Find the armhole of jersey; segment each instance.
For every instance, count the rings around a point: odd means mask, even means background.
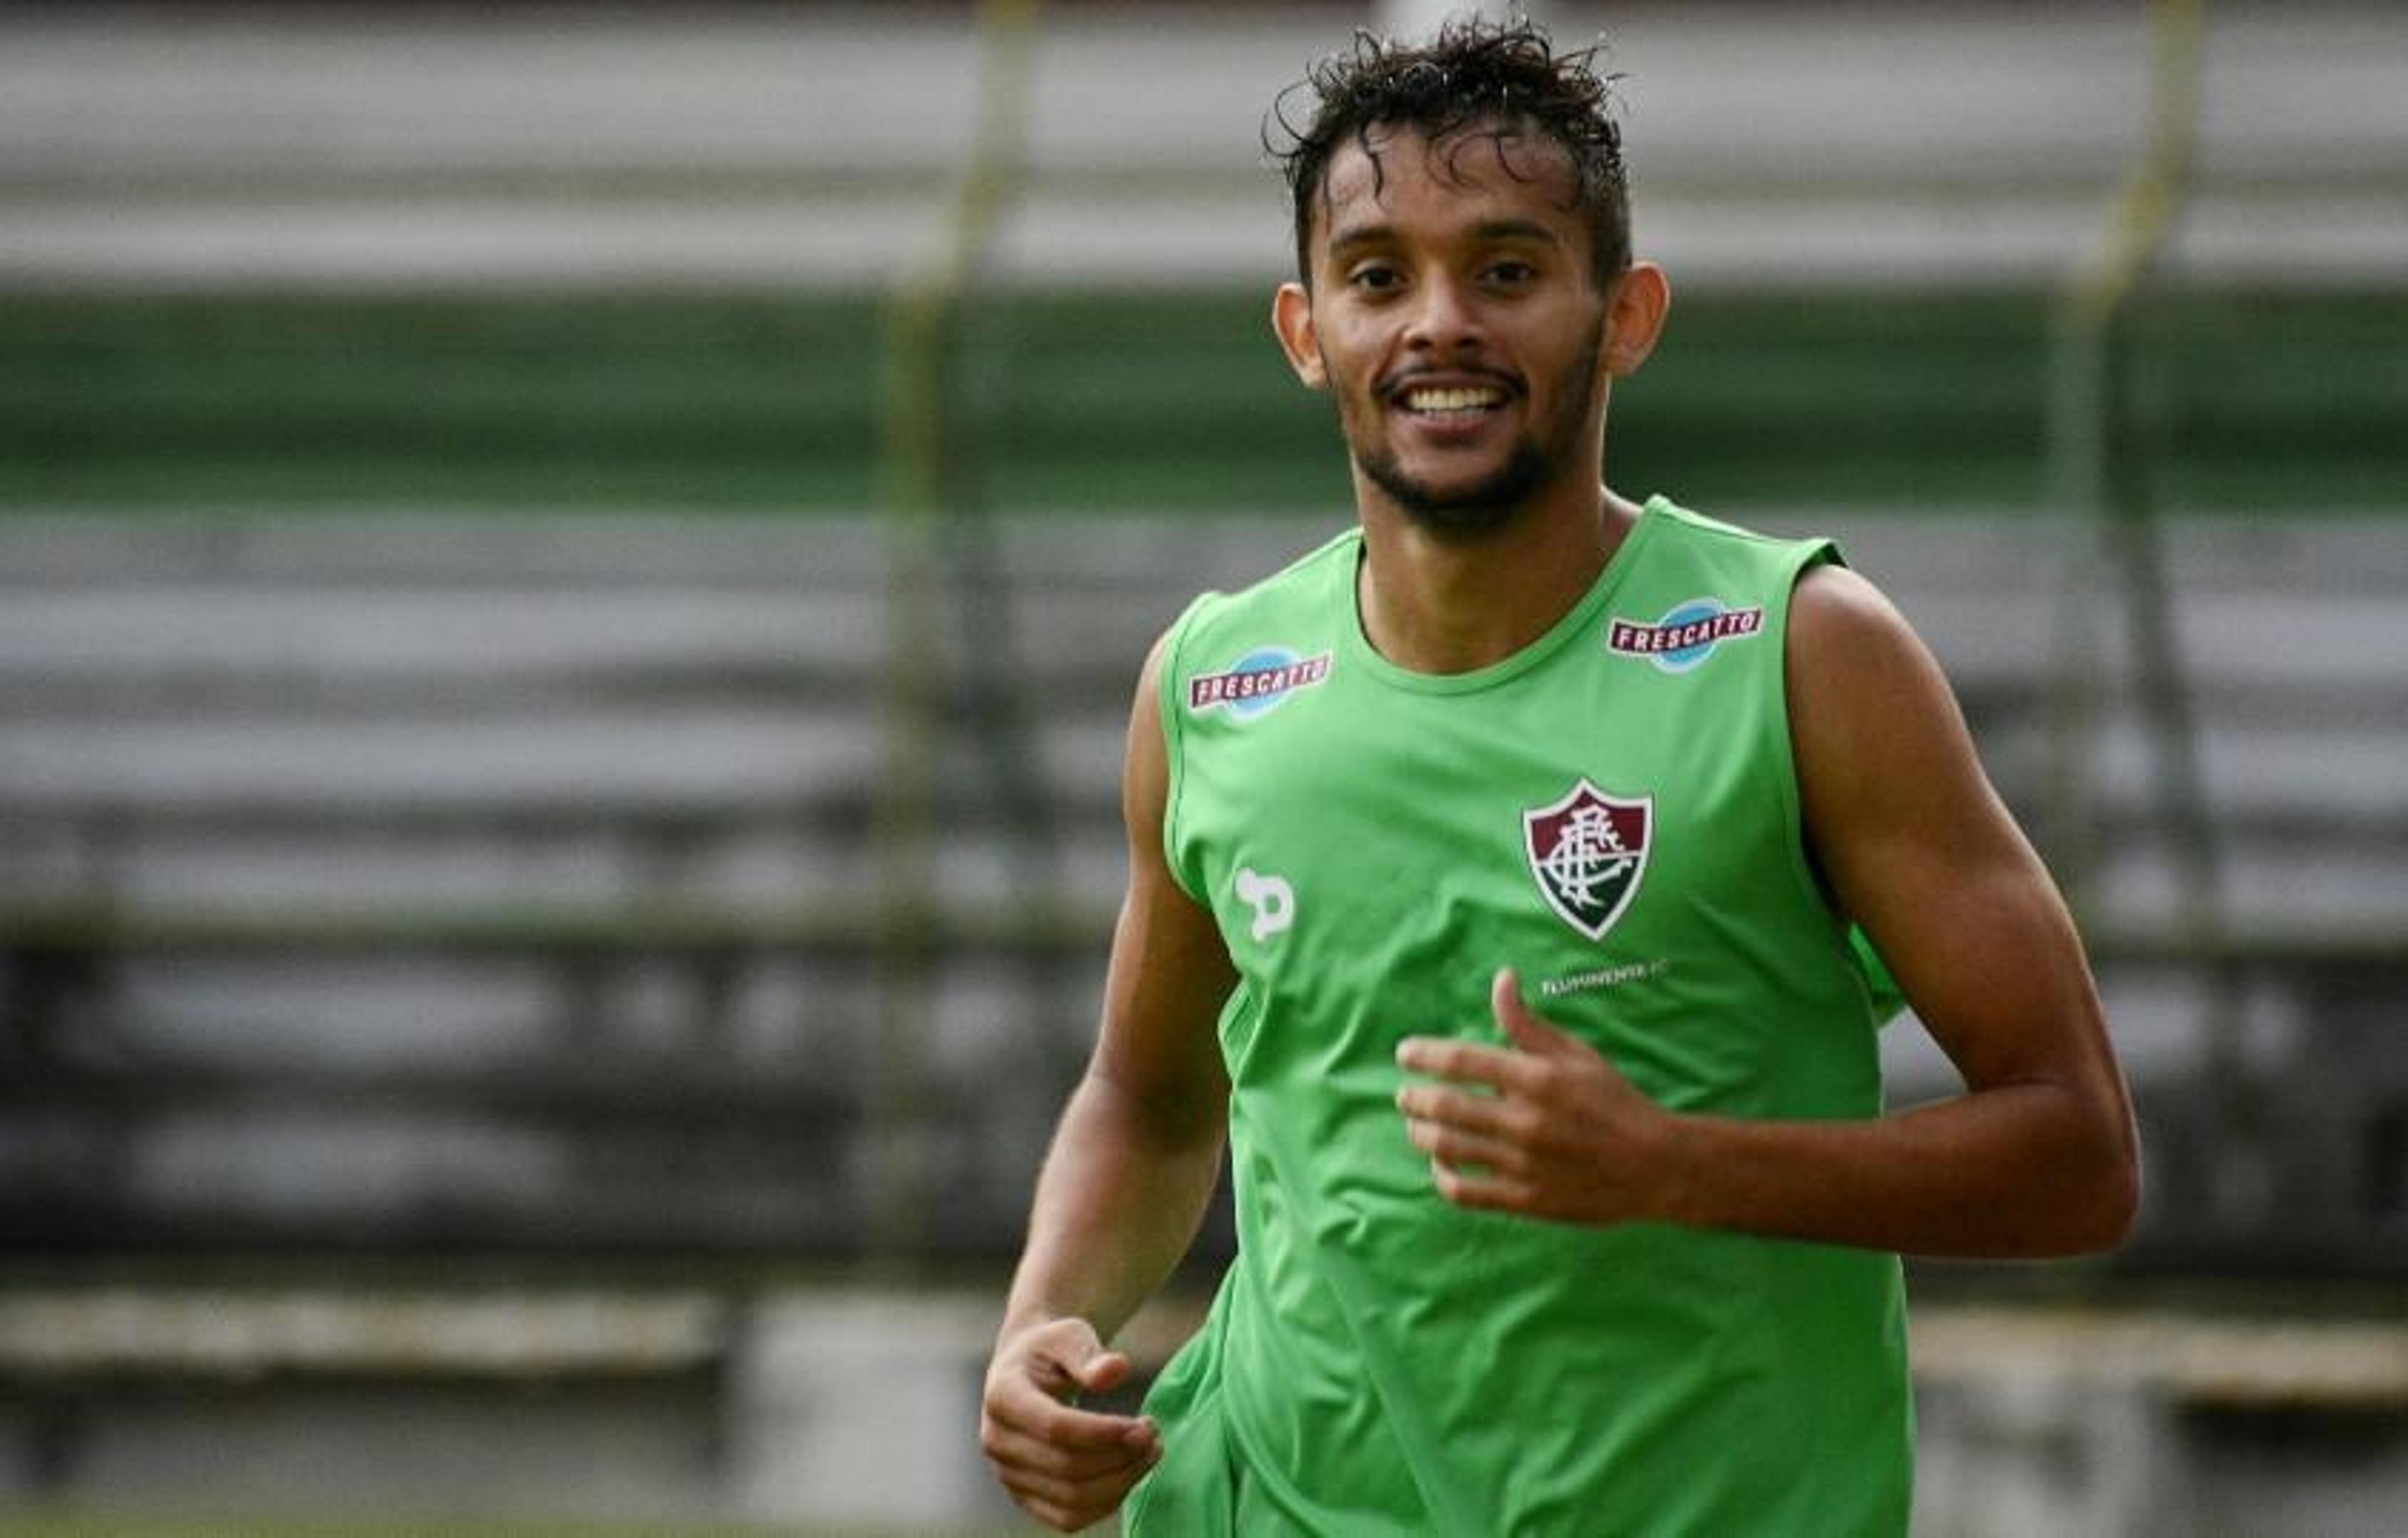
[[[1829,914],[1851,957],[1864,994],[1868,1015],[1876,1027],[1888,1024],[1907,1008],[1906,1000],[1880,955],[1863,931],[1832,905],[1830,894],[1817,875],[1807,841],[1800,783],[1796,763],[1788,704],[1788,611],[1797,586],[1810,570],[1824,565],[1846,566],[1845,556],[1834,540],[1824,539],[1803,542],[1786,556],[1773,595],[1778,610],[1778,633],[1782,641],[1775,706],[1778,724],[1773,749],[1780,756],[1782,770],[1776,778],[1785,803],[1786,840],[1795,874],[1802,891],[1815,906]]]
[[[1165,811],[1159,835],[1166,864],[1175,883],[1193,899],[1203,905],[1206,899],[1196,890],[1181,860],[1179,829],[1184,777],[1183,767],[1184,710],[1182,697],[1180,658],[1193,622],[1213,596],[1206,593],[1193,600],[1173,625],[1160,653],[1157,683],[1157,704],[1165,747],[1167,776]]]
[[[1770,600],[1773,610],[1774,632],[1780,639],[1780,667],[1776,669],[1774,712],[1777,726],[1770,748],[1777,755],[1780,767],[1776,781],[1783,798],[1787,847],[1793,870],[1801,890],[1819,907],[1831,913],[1837,925],[1846,927],[1846,918],[1832,907],[1828,892],[1816,874],[1806,837],[1801,786],[1797,767],[1788,697],[1789,611],[1796,588],[1809,571],[1823,565],[1846,565],[1844,558],[1835,541],[1826,539],[1800,542],[1785,553]]]

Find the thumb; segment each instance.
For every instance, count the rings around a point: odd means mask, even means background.
[[[1517,975],[1511,968],[1500,969],[1492,980],[1491,1011],[1509,1044],[1536,1056],[1558,1056],[1581,1054],[1581,1043],[1537,1016],[1521,1000]]]
[[[1115,1387],[1127,1378],[1132,1369],[1131,1359],[1125,1353],[1105,1349],[1098,1345],[1090,1355],[1070,1364],[1070,1370],[1084,1392],[1104,1392]]]
[[[1056,1361],[1080,1391],[1103,1392],[1115,1387],[1128,1376],[1132,1364],[1127,1355],[1106,1348],[1092,1325],[1082,1317],[1064,1321],[1069,1327],[1056,1344]]]
[[[1044,1326],[1031,1336],[1032,1362],[1047,1390],[1057,1397],[1082,1392],[1108,1390],[1125,1379],[1132,1368],[1128,1358],[1106,1348],[1090,1322],[1079,1316],[1066,1316]]]

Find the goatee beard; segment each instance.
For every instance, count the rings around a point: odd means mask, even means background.
[[[1516,443],[1507,460],[1484,480],[1443,494],[1407,474],[1393,450],[1383,444],[1355,457],[1362,473],[1386,494],[1416,526],[1440,538],[1466,541],[1480,539],[1512,524],[1538,493],[1574,458],[1597,393],[1604,333],[1601,322],[1591,333],[1570,368],[1557,376],[1556,408],[1541,431]],[[1590,464],[1590,475],[1601,474],[1601,466]]]
[[[1407,474],[1392,453],[1382,453],[1357,460],[1365,475],[1396,503],[1413,524],[1428,533],[1449,539],[1469,539],[1485,535],[1511,523],[1546,479],[1551,467],[1549,458],[1535,443],[1518,443],[1505,464],[1482,482],[1442,493]]]

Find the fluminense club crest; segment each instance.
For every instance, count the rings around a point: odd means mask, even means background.
[[[1592,941],[1600,940],[1623,913],[1637,893],[1647,861],[1652,825],[1652,797],[1625,798],[1609,796],[1584,776],[1558,800],[1546,807],[1524,810],[1525,849],[1530,870],[1548,903],[1568,924]]]

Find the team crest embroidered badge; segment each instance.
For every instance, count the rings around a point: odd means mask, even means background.
[[[1545,807],[1524,810],[1525,851],[1532,874],[1550,906],[1567,923],[1592,941],[1601,940],[1634,899],[1646,866],[1652,826],[1652,797],[1626,798],[1607,795],[1583,776],[1562,798]]]

